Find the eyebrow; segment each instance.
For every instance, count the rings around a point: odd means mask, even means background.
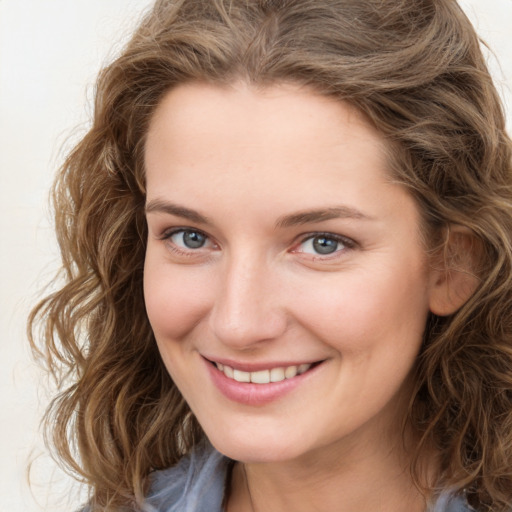
[[[346,206],[339,206],[335,207],[332,207],[299,212],[279,218],[276,223],[276,227],[281,228],[294,226],[340,218],[348,218],[360,220],[372,220],[370,216],[366,215],[354,208]]]
[[[283,216],[278,219],[275,224],[276,228],[283,228],[341,218],[348,218],[360,220],[370,220],[373,218],[367,215],[354,208],[346,206],[338,206],[311,210],[307,210]],[[155,212],[160,213],[164,213],[180,217],[196,223],[207,225],[211,223],[207,217],[195,210],[176,204],[161,200],[152,200],[147,203],[145,207],[146,214]]]
[[[196,211],[183,206],[160,200],[154,200],[148,202],[145,207],[145,214],[154,212],[161,213],[165,213],[186,219],[196,223],[205,224],[210,224],[209,219],[205,216]]]

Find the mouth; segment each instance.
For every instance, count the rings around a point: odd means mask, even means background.
[[[265,406],[270,403],[283,399],[286,395],[299,387],[305,382],[314,379],[326,362],[326,359],[312,362],[297,361],[253,362],[249,363],[229,360],[214,360],[203,356],[203,360],[209,370],[210,376],[214,385],[224,396],[230,400],[246,406]]]
[[[208,361],[228,378],[240,383],[246,383],[263,384],[276,383],[291,379],[297,376],[305,373],[322,363],[324,361],[319,361],[311,363],[304,363],[296,365],[280,366],[254,371],[246,371],[218,362]]]

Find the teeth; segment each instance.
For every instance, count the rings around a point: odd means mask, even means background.
[[[238,382],[247,383],[267,384],[271,382],[279,382],[286,379],[290,379],[307,371],[312,365],[310,364],[302,364],[298,366],[294,366],[273,368],[269,370],[264,370],[252,372],[247,372],[235,369],[226,365],[215,363],[217,368],[225,374],[225,376]]]
[[[268,370],[262,370],[264,371],[260,371],[252,372],[250,374],[251,383],[266,384],[270,382],[270,371]]]
[[[283,368],[274,368],[270,370],[270,381],[273,382],[277,382],[281,381],[285,379],[285,369]]]
[[[290,366],[285,369],[285,378],[288,379],[295,377],[297,374],[297,366]]]
[[[251,374],[248,372],[241,371],[236,369],[235,368],[233,377],[235,381],[242,382],[251,382]]]
[[[311,366],[311,364],[300,364],[302,365],[298,366],[297,371],[298,374],[301,374],[307,371]]]

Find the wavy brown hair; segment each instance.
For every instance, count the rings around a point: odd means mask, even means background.
[[[239,80],[262,86],[285,81],[297,83],[334,98],[347,101],[364,113],[388,140],[394,178],[412,193],[421,210],[431,248],[447,226],[456,224],[470,229],[481,248],[478,289],[456,314],[443,318],[432,315],[426,327],[424,345],[418,361],[408,421],[421,435],[410,471],[417,477],[425,452],[435,446],[442,462],[439,484],[465,496],[480,511],[502,512],[512,501],[512,160],[500,102],[488,72],[475,31],[455,0],[158,0],[117,59],[102,71],[97,84],[92,127],[63,163],[53,191],[56,227],[63,262],[64,284],[35,308],[29,322],[32,344],[57,380],[59,392],[46,414],[48,440],[65,466],[89,484],[93,511],[114,511],[141,504],[151,470],[172,466],[205,436],[161,362],[145,310],[142,283],[146,238],[144,156],[145,139],[153,112],[166,92],[178,84],[194,81],[224,84]]]

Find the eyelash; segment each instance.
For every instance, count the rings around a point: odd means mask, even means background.
[[[181,256],[190,257],[194,257],[199,250],[203,248],[202,246],[196,249],[191,248],[185,249],[178,246],[171,240],[173,236],[179,233],[195,233],[204,236],[207,241],[211,241],[211,238],[207,234],[200,230],[186,227],[178,227],[165,232],[160,238],[162,241],[167,242],[167,247],[173,252]]]
[[[357,247],[357,243],[353,240],[344,236],[328,232],[315,232],[302,235],[300,240],[291,251],[293,253],[300,253],[311,256],[315,260],[327,260],[339,257],[340,253],[353,249]],[[195,233],[205,237],[206,241],[216,245],[207,234],[200,230],[186,227],[178,227],[165,232],[160,239],[166,242],[171,251],[181,256],[190,257],[194,257],[203,247],[183,249],[171,240],[173,236],[179,233]],[[313,241],[316,238],[321,238],[323,237],[328,240],[332,240],[344,246],[334,251],[323,255],[319,253],[313,254],[298,250],[298,248],[309,240]]]
[[[300,241],[291,252],[306,254],[310,256],[315,260],[326,260],[339,257],[342,252],[353,249],[357,247],[357,243],[353,240],[344,236],[328,232],[314,232],[302,236]],[[299,247],[308,241],[313,241],[322,237],[328,240],[332,240],[344,247],[340,248],[337,248],[334,252],[323,255],[319,253],[313,254],[298,250]]]

